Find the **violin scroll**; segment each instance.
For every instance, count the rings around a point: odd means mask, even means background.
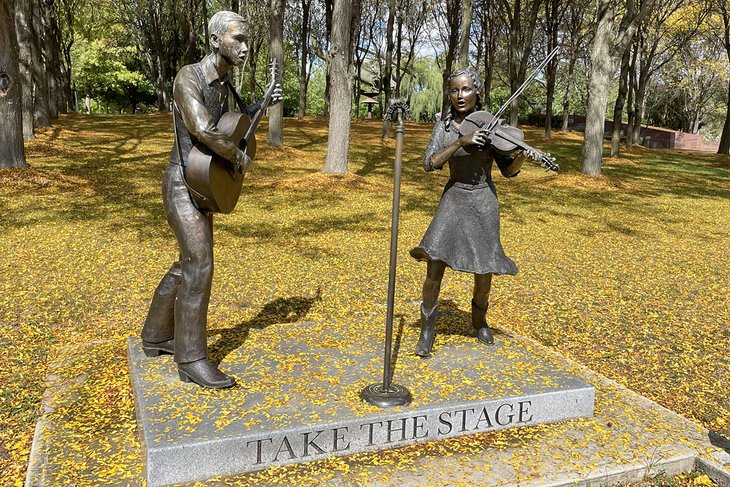
[[[559,166],[556,162],[556,158],[549,153],[540,151],[524,143],[524,154],[528,160],[538,163],[539,165],[549,171],[559,172]]]

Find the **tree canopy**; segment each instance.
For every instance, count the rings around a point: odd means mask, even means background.
[[[360,102],[363,95],[376,99],[375,115],[383,114],[392,96],[406,100],[418,120],[431,120],[446,104],[442,85],[447,73],[467,64],[477,69],[484,82],[482,97],[487,108],[495,111],[555,44],[561,48],[558,58],[509,109],[510,123],[543,123],[550,138],[552,126],[567,129],[573,114],[587,116],[586,154],[600,173],[604,119],[619,117],[631,127],[625,138],[628,145],[642,144],[641,126],[652,125],[693,133],[715,141],[729,131],[730,54],[727,5],[722,0],[582,0],[574,3],[563,0],[354,0],[347,34],[351,117],[363,117],[367,110]],[[250,52],[246,65],[235,72],[234,81],[246,99],[256,100],[265,87],[270,56],[283,57],[284,116],[330,115],[332,70],[329,64],[335,28],[333,14],[338,4],[333,0],[289,0],[276,2],[219,0],[137,0],[119,3],[108,0],[17,0],[13,5],[20,49],[19,72],[24,84],[24,119],[41,128],[66,110],[113,113],[169,109],[173,76],[182,65],[199,60],[208,50],[207,21],[214,11],[234,9],[248,20]],[[280,128],[272,127],[274,140],[279,144]]]

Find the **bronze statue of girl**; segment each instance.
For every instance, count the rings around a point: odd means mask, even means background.
[[[482,87],[478,75],[469,68],[455,72],[448,77],[450,106],[442,120],[436,122],[423,162],[425,171],[441,170],[448,162],[450,175],[435,214],[420,244],[410,251],[411,256],[427,263],[427,273],[423,288],[423,298],[421,306],[421,331],[415,353],[422,357],[430,356],[435,337],[437,301],[445,268],[475,274],[472,304],[472,324],[479,342],[489,345],[495,344],[486,320],[489,295],[493,274],[517,274],[517,265],[504,254],[500,239],[499,204],[491,176],[492,162],[495,160],[502,175],[509,178],[518,175],[524,160],[522,148],[505,155],[492,150],[486,129],[478,129],[462,135],[459,130],[466,117],[481,108],[480,93]]]

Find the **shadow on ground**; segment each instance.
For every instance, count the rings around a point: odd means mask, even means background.
[[[283,323],[293,323],[301,321],[307,314],[316,301],[320,300],[320,291],[313,297],[298,296],[286,298],[278,298],[266,304],[254,317],[231,328],[221,328],[208,330],[207,335],[220,337],[209,349],[209,359],[216,364],[220,364],[229,354],[243,345],[252,329],[263,329],[271,325]]]

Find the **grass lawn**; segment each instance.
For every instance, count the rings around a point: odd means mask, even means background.
[[[526,129],[529,142],[556,155],[563,171],[558,176],[529,165],[514,181],[495,176],[502,209],[502,243],[521,270],[517,276],[495,278],[488,317],[493,327],[525,334],[722,435],[730,438],[730,161],[727,157],[640,149],[605,162],[603,177],[588,178],[578,173],[582,138],[574,134],[559,134],[547,145],[538,129]],[[31,170],[0,170],[0,339],[3,365],[0,374],[0,485],[21,484],[50,362],[73,353],[73,345],[97,343],[97,354],[74,356],[79,371],[98,366],[85,385],[87,398],[64,415],[92,418],[98,427],[134,431],[134,412],[126,366],[125,338],[139,334],[153,289],[178,250],[161,208],[160,180],[171,148],[171,119],[165,114],[142,116],[65,116],[26,147]],[[351,138],[350,175],[334,178],[319,174],[326,150],[327,126],[324,120],[286,120],[284,149],[267,148],[262,127],[256,166],[247,176],[241,199],[234,213],[215,217],[216,265],[208,328],[214,338],[266,326],[287,339],[296,339],[297,320],[336,321],[345,337],[383,333],[380,319],[364,330],[357,316],[385,314],[394,141],[380,142],[378,121],[355,121]],[[395,313],[405,322],[401,344],[409,354],[418,337],[418,301],[426,266],[407,256],[429,224],[447,174],[422,172],[421,160],[432,126],[409,122],[406,132]],[[471,276],[447,271],[441,293],[442,306],[470,310]],[[435,349],[457,329],[467,324],[440,323]],[[123,452],[103,452],[106,464],[124,464]],[[80,441],[94,432],[78,431]]]

